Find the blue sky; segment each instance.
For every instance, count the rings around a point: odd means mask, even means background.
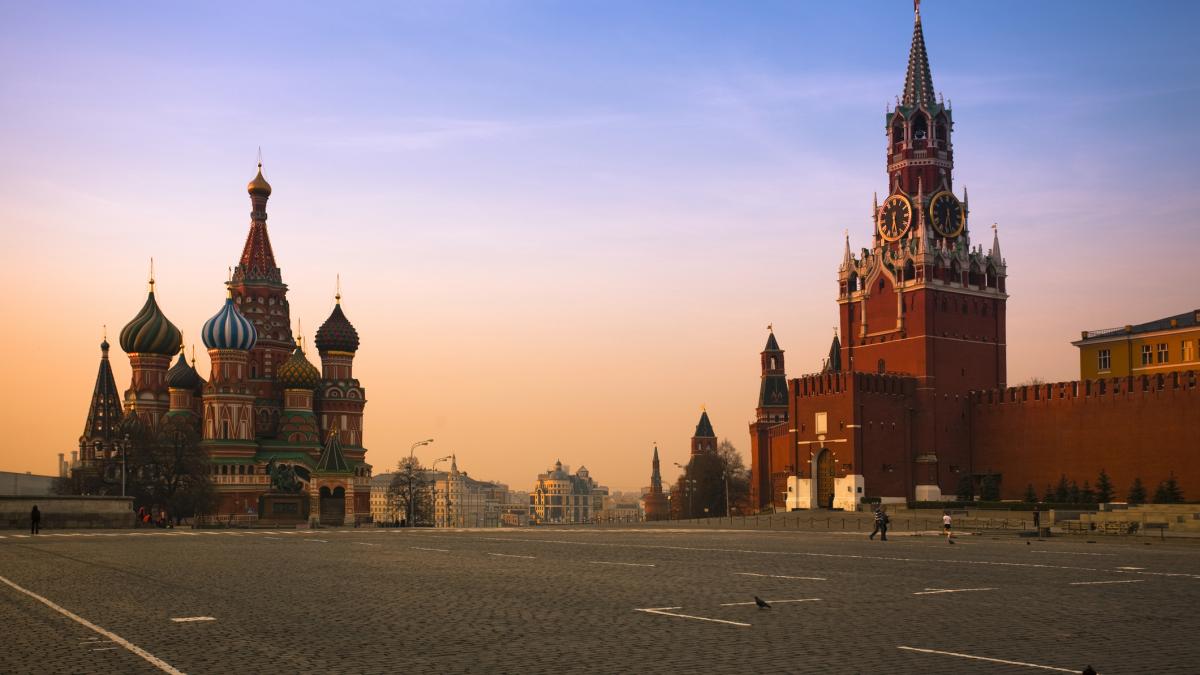
[[[0,280],[13,289],[38,278],[39,293],[6,297],[7,312],[47,314],[61,357],[34,394],[61,398],[65,432],[37,452],[72,444],[91,387],[98,325],[120,326],[140,305],[147,258],[157,258],[164,308],[189,338],[221,302],[225,268],[236,261],[246,229],[245,185],[260,145],[275,193],[270,208],[273,243],[299,317],[309,334],[328,312],[334,273],[342,273],[348,311],[364,337],[363,376],[376,410],[401,411],[376,417],[377,463],[392,464],[391,449],[437,431],[488,474],[522,485],[559,454],[619,487],[644,483],[651,440],[685,445],[700,404],[706,403],[720,434],[748,447],[742,422],[752,413],[764,325],[774,322],[793,376],[819,368],[836,316],[833,295],[845,229],[856,249],[869,243],[871,194],[885,189],[883,113],[902,87],[912,28],[911,4],[896,2],[602,2],[259,3],[240,5],[113,3],[0,3],[0,221],[7,241]],[[1189,116],[1200,104],[1197,2],[931,2],[922,11],[935,86],[954,104],[957,189],[970,188],[973,241],[987,245],[995,221],[1009,265],[1009,380],[1077,377],[1073,339],[1080,330],[1151,320],[1197,307],[1194,253],[1200,241],[1195,199],[1200,132]],[[571,433],[603,410],[616,437],[582,441]],[[487,462],[493,445],[538,458],[513,470]],[[535,448],[525,449],[539,410],[563,406]],[[5,351],[39,348],[46,335],[0,336]],[[33,411],[7,405],[8,429]],[[515,388],[525,407],[497,407]],[[479,424],[503,439],[481,441]]]

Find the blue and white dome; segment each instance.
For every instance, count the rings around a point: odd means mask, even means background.
[[[221,310],[204,324],[201,333],[202,341],[208,349],[219,349],[250,350],[254,347],[257,341],[257,332],[252,322],[243,315],[235,305],[232,297],[227,297],[226,301]]]

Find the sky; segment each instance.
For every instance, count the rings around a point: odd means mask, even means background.
[[[272,196],[268,228],[296,322],[308,339],[332,309],[336,275],[341,274],[344,310],[361,335],[355,370],[367,393],[364,439],[376,474],[393,466],[415,440],[434,437],[422,460],[453,454],[470,475],[526,490],[557,458],[616,490],[648,485],[652,447],[658,443],[666,479],[674,478],[704,405],[717,431],[747,455],[767,325],[773,323],[791,377],[819,370],[837,321],[835,297],[845,230],[855,250],[870,244],[872,195],[886,192],[883,110],[902,90],[914,14],[909,2],[738,2],[508,1],[372,3],[22,3],[0,0],[0,308],[5,319],[0,335],[0,470],[55,474],[58,453],[76,449],[95,379],[103,326],[107,324],[118,388],[128,387],[130,368],[114,337],[142,306],[152,256],[160,305],[190,345],[223,301],[226,269],[237,262],[249,225],[248,183],[260,146]],[[988,245],[996,222],[1008,268],[1008,382],[1077,378],[1079,331],[1136,323],[1200,308],[1195,282],[1200,225],[1195,199],[1200,151],[1200,43],[1193,38],[1200,4],[1189,2],[927,2],[921,12],[935,86],[954,108],[955,189],[969,188],[973,242]]]

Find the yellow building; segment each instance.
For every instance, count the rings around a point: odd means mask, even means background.
[[[1083,331],[1080,340],[1071,343],[1080,349],[1080,379],[1091,379],[1160,374],[1200,369],[1200,309],[1142,324],[1102,330]]]

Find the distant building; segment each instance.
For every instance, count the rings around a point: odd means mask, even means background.
[[[35,475],[30,473],[0,472],[0,496],[54,495],[53,489],[55,477],[49,476]]]
[[[509,504],[508,488],[504,484],[470,478],[465,471],[459,471],[456,456],[452,456],[450,472],[438,472],[435,482],[434,502],[435,506],[435,527],[498,527],[501,523],[501,512]]]
[[[370,491],[370,511],[373,523],[398,523],[402,514],[396,504],[389,496],[389,489],[395,473],[386,473],[376,475],[371,478]]]
[[[558,460],[553,469],[539,475],[534,488],[529,495],[529,520],[535,524],[589,523],[603,508],[603,499],[608,493],[608,489],[597,484],[590,476],[585,466],[573,475],[569,473],[569,467],[565,467]]]
[[[642,498],[642,509],[646,520],[660,520],[669,518],[669,502],[663,490],[660,468],[660,463],[657,446],[655,445],[653,453],[651,483],[649,489]]]
[[[1200,309],[1141,324],[1103,330],[1083,331],[1081,339],[1071,344],[1079,348],[1080,366],[1080,378],[1085,380],[1140,375],[1156,375],[1200,369]]]

